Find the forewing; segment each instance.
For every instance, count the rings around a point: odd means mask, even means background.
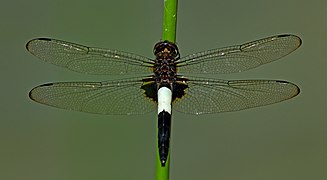
[[[299,88],[295,85],[289,82],[272,80],[235,80],[231,81],[208,79],[193,79],[187,82],[188,87],[185,91],[186,94],[180,99],[176,100],[173,105],[173,109],[180,112],[193,114],[214,113],[234,111],[266,105],[275,103],[289,99],[295,96],[299,93]]]
[[[294,35],[279,35],[277,36],[269,37],[240,45],[206,51],[201,52],[189,55],[178,60],[177,64],[181,73],[230,73],[239,72],[254,68],[261,65],[274,61],[290,53],[298,48],[301,44],[301,39]]]
[[[30,98],[35,101],[43,104],[60,108],[91,113],[102,114],[119,114],[123,115],[132,114],[142,114],[154,110],[157,104],[145,96],[144,91],[141,87],[143,83],[142,80],[134,79],[125,79],[127,80],[99,82],[61,82],[45,84],[34,88],[30,92]]]
[[[28,42],[26,46],[27,50],[34,55],[39,58],[47,62],[54,64],[58,66],[64,67],[74,71],[82,73],[95,74],[140,74],[151,73],[152,61],[145,57],[130,53],[114,50],[105,49],[99,48],[94,48],[59,40],[44,38],[40,38],[38,39],[34,39]]]

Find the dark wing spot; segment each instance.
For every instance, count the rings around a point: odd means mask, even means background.
[[[147,82],[145,83],[141,86],[142,87],[140,88],[145,90],[144,94],[145,92],[145,96],[151,99],[156,102],[158,101],[157,98],[157,86],[155,82]]]

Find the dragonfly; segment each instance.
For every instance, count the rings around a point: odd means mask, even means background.
[[[298,36],[289,34],[282,34],[238,45],[204,51],[181,57],[177,45],[168,41],[161,41],[155,44],[153,51],[155,58],[149,58],[132,53],[109,49],[90,47],[60,40],[45,38],[38,38],[30,40],[25,46],[29,52],[43,61],[81,73],[100,75],[130,75],[134,77],[115,80],[92,82],[57,82],[40,85],[32,89],[29,93],[30,98],[39,103],[59,108],[90,113],[114,115],[124,115],[143,114],[157,109],[158,115],[158,130],[157,141],[161,166],[165,166],[169,150],[172,110],[194,115],[235,111],[267,105],[287,100],[299,94],[300,90],[297,85],[283,80],[227,80],[187,76],[194,74],[221,74],[242,72],[279,59],[296,50],[301,44],[301,40]]]

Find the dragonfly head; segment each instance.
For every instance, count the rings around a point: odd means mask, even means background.
[[[154,47],[154,55],[155,55],[157,59],[179,59],[179,53],[178,48],[176,44],[165,40],[166,41],[158,42]]]

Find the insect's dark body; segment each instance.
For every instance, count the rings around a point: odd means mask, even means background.
[[[157,96],[157,92],[160,87],[168,87],[173,93],[172,101],[174,101],[178,98],[182,98],[182,96],[186,94],[184,90],[188,88],[187,83],[188,79],[183,77],[179,77],[177,74],[177,67],[176,62],[180,56],[177,46],[173,43],[166,41],[157,43],[154,47],[154,54],[156,57],[155,62],[153,68],[154,75],[152,77],[143,79],[144,84],[141,88],[145,90],[146,97],[150,98],[156,102],[158,101]]]
[[[172,101],[174,101],[178,98],[180,98],[185,95],[185,91],[188,87],[186,83],[187,79],[177,76],[177,69],[176,62],[180,56],[177,46],[173,43],[166,41],[157,43],[154,47],[154,54],[156,57],[155,62],[153,68],[154,75],[149,78],[143,79],[144,84],[141,88],[145,90],[146,96],[152,99],[157,102],[158,100],[158,96],[157,92],[161,87],[165,87],[169,88],[172,92]],[[163,111],[158,113],[158,146],[161,165],[165,166],[169,150],[170,135],[171,123],[171,112]]]

